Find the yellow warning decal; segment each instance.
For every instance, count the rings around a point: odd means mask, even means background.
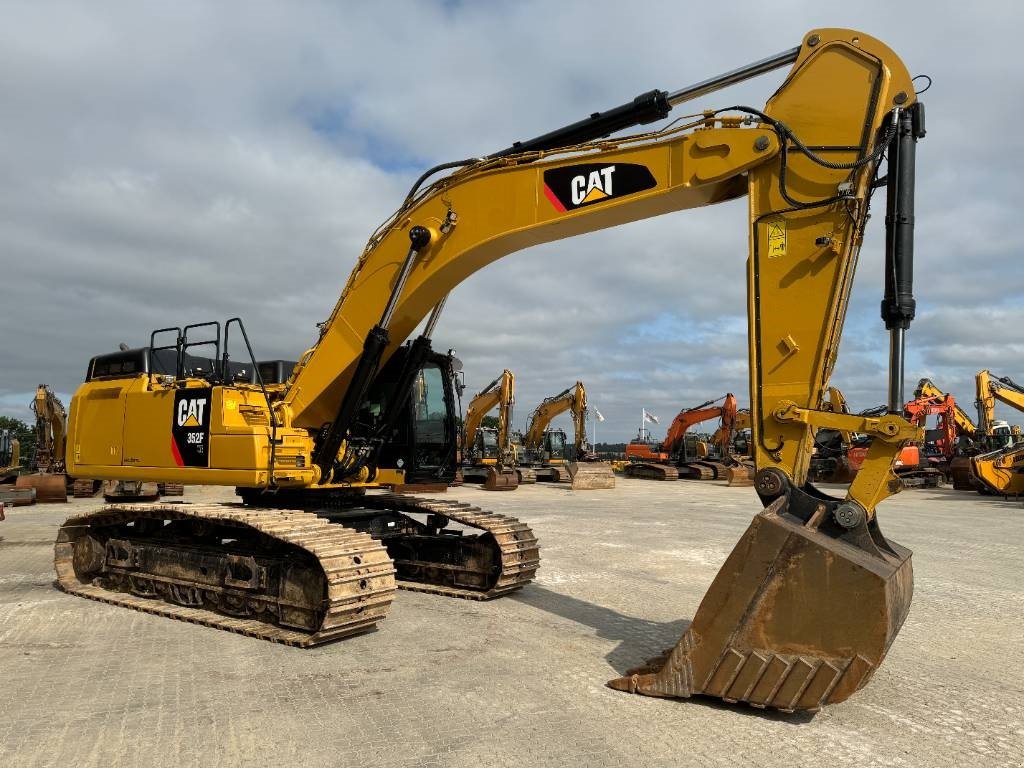
[[[774,218],[766,221],[767,231],[768,253],[769,258],[783,257],[786,256],[786,241],[787,237],[786,226],[786,221],[782,218]]]

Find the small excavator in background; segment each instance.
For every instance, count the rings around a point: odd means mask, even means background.
[[[35,499],[35,490],[31,488],[16,488],[14,484],[22,469],[19,439],[14,436],[11,430],[1,429],[0,434],[0,520],[4,519],[3,506],[7,504],[14,506],[22,506],[34,503]]]
[[[482,483],[485,490],[514,490],[519,484],[518,475],[513,467],[514,461],[510,438],[510,430],[514,400],[514,374],[505,368],[502,374],[474,396],[467,407],[463,433],[463,459],[462,474],[465,482]],[[497,429],[480,427],[485,415],[496,407],[498,408],[498,425]]]
[[[538,481],[555,482],[570,482],[572,490],[597,490],[614,488],[615,478],[610,463],[596,460],[587,441],[586,420],[588,411],[586,391],[582,382],[578,382],[556,395],[544,399],[531,414],[527,428],[521,438],[522,452],[517,458],[517,465],[533,470]],[[554,418],[567,411],[571,413],[574,427],[574,440],[572,457],[568,456],[567,438],[563,429],[548,429]]]
[[[287,377],[263,374],[240,319],[176,327],[174,370],[154,372],[155,333],[146,346],[95,356],[70,405],[68,471],[85,477],[191,483],[235,487],[242,504],[114,504],[71,517],[59,529],[53,553],[59,588],[86,598],[306,648],[369,630],[385,617],[398,585],[451,597],[496,598],[529,582],[541,563],[537,540],[525,523],[450,500],[419,499],[389,491],[416,478],[452,479],[459,436],[448,357],[431,352],[430,339],[446,297],[473,273],[517,250],[650,217],[746,198],[747,205],[731,207],[748,239],[746,266],[752,440],[758,507],[673,649],[607,683],[618,691],[664,698],[707,696],[787,711],[812,711],[848,699],[877,673],[910,610],[913,588],[912,552],[882,533],[878,505],[901,489],[891,469],[904,444],[920,439],[922,430],[903,419],[905,334],[913,319],[914,185],[917,141],[925,135],[925,114],[906,66],[884,42],[854,29],[822,28],[809,31],[795,47],[676,91],[652,90],[616,107],[495,152],[439,165],[423,173],[394,213],[372,233],[320,334]],[[823,411],[820,403],[836,362],[873,193],[886,186],[884,258],[881,316],[890,338],[886,415],[869,418]],[[842,495],[826,493],[807,481],[814,431],[824,426],[872,436],[862,470]],[[781,67],[789,69],[764,104],[699,110],[670,121],[671,109]],[[199,371],[180,364],[189,347],[212,346],[214,365]],[[256,379],[233,377],[227,351],[244,347]],[[302,266],[291,263],[281,273],[299,279]],[[638,569],[651,559],[640,551]]]
[[[20,475],[16,481],[16,488],[30,488],[35,490],[36,503],[62,503],[67,501],[67,477],[65,473],[65,460],[67,429],[67,415],[63,403],[46,385],[42,384],[37,387],[36,395],[29,405],[35,416],[34,423],[36,445],[34,454],[30,461],[28,473]]]
[[[7,483],[13,483],[15,478],[21,471],[22,467],[21,463],[20,442],[9,429],[0,430],[0,484]]]
[[[626,458],[632,462],[625,467],[626,477],[665,481],[683,478],[699,480],[732,479],[733,484],[741,484],[743,475],[749,475],[745,468],[729,477],[728,470],[730,465],[737,466],[740,462],[732,457],[732,440],[739,427],[737,423],[739,411],[735,396],[730,392],[722,397],[679,412],[667,430],[667,436],[658,447],[648,451],[632,443],[626,446]],[[721,423],[712,442],[717,447],[717,456],[712,457],[705,442],[688,433],[691,427],[714,418],[721,418]],[[655,460],[643,459],[647,454],[666,458]],[[722,405],[713,405],[721,400]],[[749,414],[746,421],[749,426]]]
[[[1009,496],[1018,496],[1024,493],[1024,445],[1009,424],[995,419],[995,404],[996,400],[1024,412],[1024,388],[1008,377],[995,377],[987,370],[982,370],[976,375],[977,401],[979,416],[979,432],[986,436],[988,450],[970,458],[972,474],[976,480],[979,493]]]

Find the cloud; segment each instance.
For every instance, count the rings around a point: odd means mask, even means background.
[[[1010,5],[977,11],[952,2],[833,8],[792,0],[727,12],[667,2],[623,4],[529,1],[511,4],[405,3],[351,7],[324,3],[203,4],[13,5],[0,28],[0,176],[0,246],[4,267],[0,413],[24,418],[34,385],[44,381],[69,398],[93,354],[147,342],[150,329],[242,315],[260,357],[293,359],[315,339],[315,323],[326,318],[370,232],[395,208],[418,173],[433,163],[487,153],[625,101],[653,87],[673,90],[793,45],[813,26],[852,26],[884,37],[913,69],[935,78],[927,103],[929,136],[920,144],[917,198],[917,319],[909,335],[908,388],[923,374],[970,402],[973,372],[984,366],[1024,380],[1017,329],[1024,304],[1023,242],[1014,207],[1023,139],[1015,130],[1024,73],[1012,63],[1016,9]],[[644,406],[663,416],[733,390],[746,403],[745,284],[746,206],[738,202],[645,221],[516,253],[468,279],[454,292],[437,331],[437,347],[455,347],[465,363],[468,389],[475,392],[506,366],[517,372],[519,422],[535,404],[581,378],[604,415],[601,437],[628,439]],[[879,195],[862,254],[835,378],[857,408],[885,399],[887,336],[877,316],[882,283],[882,199]],[[771,75],[695,105],[762,104],[780,80]]]

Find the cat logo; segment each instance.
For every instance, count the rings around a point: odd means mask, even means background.
[[[212,388],[190,388],[176,391],[172,417],[170,449],[174,463],[179,467],[209,467],[210,433],[210,425],[212,394]]]
[[[613,195],[612,178],[616,167],[612,165],[590,172],[588,176],[582,175],[575,176],[572,180],[571,186],[572,202],[576,205],[593,202]]]
[[[629,163],[604,164],[584,163],[546,170],[543,175],[543,192],[557,211],[564,212],[632,194],[656,187],[657,183],[649,169],[644,165]]]
[[[202,427],[204,412],[207,402],[207,398],[192,398],[190,399],[182,399],[177,405],[177,424],[181,427]]]

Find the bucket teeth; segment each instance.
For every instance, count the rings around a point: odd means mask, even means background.
[[[857,541],[815,519],[818,528],[785,511],[785,496],[757,515],[716,576],[689,628],[674,648],[609,683],[610,688],[649,696],[684,698],[699,694],[786,711],[815,711],[826,704],[841,702],[865,685],[884,658],[910,607],[913,581],[910,551],[865,530],[865,535],[880,546],[856,545]],[[840,599],[845,595],[857,596],[854,601]]]

